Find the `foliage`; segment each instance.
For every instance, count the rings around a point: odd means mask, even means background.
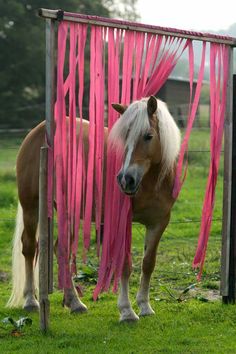
[[[127,0],[122,2],[119,0],[103,0],[103,5],[104,3],[105,8],[109,9],[110,13],[112,17],[117,17],[125,19],[132,21],[136,21],[140,19],[140,17],[137,13],[136,7],[137,3],[137,0]]]
[[[68,11],[80,12],[85,14],[98,15],[108,17],[117,13],[125,18],[129,18],[130,12],[134,19],[136,17],[135,6],[136,0],[124,1],[117,2],[111,6],[111,1],[93,0],[80,0],[82,1],[70,0],[66,1],[60,0],[22,0],[2,0],[0,3],[0,71],[0,124],[1,128],[10,126],[15,128],[30,127],[43,120],[44,116],[45,75],[44,64],[45,48],[44,21],[37,16],[37,11],[39,7],[50,8],[62,8]],[[123,5],[123,11],[120,11],[120,4]]]
[[[10,327],[11,329],[11,331],[10,332],[12,336],[16,336],[17,337],[21,335],[23,327],[27,326],[32,325],[32,319],[28,317],[22,317],[18,320],[15,320],[11,317],[6,317],[0,322],[6,327],[1,327],[7,330],[9,330]]]

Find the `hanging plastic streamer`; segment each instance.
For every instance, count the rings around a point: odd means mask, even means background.
[[[75,176],[75,183],[73,191],[75,197],[74,212],[74,229],[72,245],[72,267],[71,272],[76,274],[76,257],[78,246],[79,237],[80,217],[82,213],[82,197],[84,193],[85,177],[84,151],[83,140],[83,104],[84,82],[84,54],[86,41],[87,31],[87,25],[83,25],[79,24],[77,27],[78,37],[78,54],[77,58],[78,64],[78,101],[80,122],[79,127],[80,125],[77,148],[76,164],[74,172]]]
[[[201,278],[206,253],[208,240],[211,226],[215,199],[215,192],[217,180],[223,135],[224,127],[224,122],[226,107],[227,86],[228,76],[228,65],[229,47],[221,44],[212,43],[210,47],[210,102],[211,106],[210,111],[210,148],[211,156],[209,172],[204,201],[202,213],[202,217],[201,226],[196,253],[194,259],[193,264],[193,268],[200,267],[198,278],[199,281]]]
[[[129,104],[131,99],[132,85],[133,85],[133,100],[156,93],[164,83],[175,66],[178,58],[187,47],[190,41],[185,40],[180,40],[168,37],[139,33],[128,31],[122,31],[115,29],[109,29],[108,36],[108,125],[110,130],[117,119],[117,114],[111,110],[111,103],[120,102],[119,97],[119,81],[120,75],[123,79],[122,83],[121,104]],[[116,182],[116,176],[122,164],[122,158],[117,154],[114,158],[114,151],[109,151],[108,145],[107,162],[106,189],[105,204],[104,227],[103,244],[101,260],[99,270],[98,282],[94,292],[94,299],[97,299],[100,292],[109,290],[112,279],[114,278],[113,291],[117,290],[119,280],[121,276],[125,261],[131,266],[131,234],[132,212],[131,203],[129,198],[121,193]],[[123,39],[123,43],[122,73],[119,72],[120,59],[120,50]],[[155,84],[151,84],[154,77],[159,74],[161,80],[155,80]],[[133,84],[132,81],[134,75]]]
[[[70,287],[72,274],[76,272],[76,255],[78,246],[80,219],[84,219],[84,246],[87,250],[90,244],[91,224],[94,214],[98,238],[100,241],[100,227],[103,215],[104,219],[103,244],[98,283],[94,292],[95,300],[101,291],[108,290],[113,278],[114,282],[113,291],[117,289],[125,261],[131,266],[131,233],[132,211],[130,199],[121,193],[116,182],[116,175],[122,165],[122,157],[108,150],[104,169],[104,143],[105,60],[106,56],[105,49],[108,46],[108,81],[108,130],[110,130],[118,118],[117,113],[111,109],[111,103],[129,104],[133,100],[157,93],[167,79],[185,48],[189,49],[190,75],[190,106],[187,130],[183,143],[177,168],[177,174],[174,191],[174,197],[178,195],[182,185],[180,181],[184,156],[188,146],[188,141],[196,113],[204,73],[205,51],[205,44],[203,44],[201,65],[199,70],[197,87],[193,98],[193,77],[194,59],[192,41],[168,36],[161,36],[98,26],[91,26],[90,55],[89,140],[88,160],[86,165],[85,150],[83,144],[83,129],[82,113],[84,85],[84,55],[87,32],[87,25],[69,24],[62,21],[59,26],[58,39],[57,100],[55,110],[56,129],[54,154],[56,177],[56,196],[58,216],[58,240],[59,288]],[[218,81],[211,83],[211,103],[216,106],[220,104],[220,112],[214,108],[211,112],[212,126],[217,126],[217,132],[212,133],[212,158],[209,187],[212,192],[207,198],[208,202],[206,209],[211,208],[216,180],[218,157],[222,136],[225,101],[227,66],[227,47],[211,45],[211,67],[218,57]],[[202,236],[195,265],[204,259],[206,248],[206,237]],[[70,46],[68,76],[64,81],[67,38]],[[206,235],[211,219],[211,215],[202,223],[202,234]],[[224,82],[220,84],[221,62],[223,62]],[[107,172],[105,191],[103,191],[104,181],[104,170]],[[76,112],[79,112],[80,120],[76,124]],[[120,93],[120,76],[123,79]],[[220,87],[222,87],[222,98],[220,99]],[[212,94],[217,87],[217,94]],[[211,78],[216,74],[212,71]],[[106,199],[101,199],[104,193]]]
[[[105,196],[105,205],[104,226],[103,245],[101,259],[99,269],[99,276],[97,285],[94,291],[94,300],[101,291],[108,291],[113,277],[114,281],[113,291],[117,291],[118,282],[121,275],[125,259],[131,264],[131,230],[132,216],[130,200],[128,197],[121,193],[116,182],[116,175],[121,166],[121,156],[117,155],[108,150],[107,157],[106,191]],[[111,103],[119,102],[119,83],[120,77],[119,72],[121,43],[122,39],[122,31],[113,29],[109,29],[108,36],[108,94],[108,105],[109,109],[108,126],[110,129],[118,118],[116,112],[110,112],[111,107]],[[134,32],[124,32],[125,36],[124,41],[122,77],[124,78],[122,82],[122,102],[127,105],[130,101],[130,91],[132,75],[132,54],[134,46]]]
[[[57,68],[57,100],[55,110],[55,119],[56,127],[54,145],[54,150],[55,172],[57,177],[56,184],[56,197],[58,221],[58,263],[59,267],[58,278],[59,288],[70,287],[70,273],[68,259],[68,253],[67,232],[68,228],[65,210],[66,210],[66,195],[65,186],[67,181],[65,172],[66,170],[65,166],[67,158],[67,146],[65,145],[66,129],[66,122],[65,120],[66,112],[64,96],[64,81],[63,74],[65,58],[66,42],[68,27],[66,23],[61,23],[58,30],[58,48],[59,48]]]
[[[181,179],[182,172],[183,168],[185,154],[187,153],[188,149],[188,144],[190,136],[195,119],[198,106],[200,98],[202,84],[204,76],[205,59],[206,47],[205,41],[202,45],[202,51],[201,62],[199,70],[197,83],[194,98],[193,97],[193,91],[194,69],[194,55],[192,41],[189,44],[189,74],[190,92],[190,96],[189,111],[188,115],[186,131],[181,145],[176,171],[176,175],[173,192],[173,196],[176,200],[180,192],[182,186],[186,177],[187,169],[187,159],[186,164],[184,168],[183,178]]]
[[[82,180],[84,173],[83,152],[82,109],[82,105],[84,81],[84,49],[86,38],[87,25],[69,24],[65,22],[61,22],[58,29],[58,53],[57,76],[57,98],[55,106],[55,122],[56,126],[54,142],[54,154],[56,181],[56,198],[58,222],[58,284],[59,288],[70,288],[72,273],[76,273],[76,256],[78,244],[78,235],[81,205],[81,194],[83,182]],[[78,67],[79,87],[79,92],[78,103],[80,115],[79,132],[77,137],[76,130],[76,109],[77,105],[76,86],[77,69]],[[64,79],[65,57],[68,32],[70,45],[69,58],[69,73],[65,81]],[[69,105],[67,115],[66,101]]]
[[[222,143],[224,120],[226,104],[228,65],[228,47],[224,45],[220,44],[211,43],[210,48],[210,101],[211,105],[210,122],[210,138],[211,142],[210,146],[211,160],[202,213],[201,226],[197,248],[193,263],[194,268],[200,267],[199,273],[197,277],[199,281],[201,278],[212,220],[212,216],[214,207],[215,193],[219,164]],[[181,147],[177,165],[175,182],[173,192],[173,197],[177,199],[185,179],[187,170],[187,161],[186,163],[182,179],[181,178],[185,154],[188,148],[188,143],[196,114],[196,112],[200,97],[202,82],[204,74],[206,43],[203,43],[202,53],[202,57],[193,104],[192,103],[194,59],[193,49],[189,46],[189,64],[190,86],[190,106],[187,126],[185,135]]]
[[[104,145],[104,92],[105,88],[104,79],[104,56],[103,51],[105,36],[105,29],[101,27],[93,27],[91,29],[90,54],[90,90],[89,113],[89,151],[88,158],[87,181],[86,200],[84,222],[84,245],[87,250],[89,248],[90,242],[91,227],[93,207],[93,200],[95,195],[95,214],[97,235],[97,239],[100,240],[100,229],[102,214],[103,173]]]
[[[70,287],[72,274],[76,272],[76,255],[78,246],[80,219],[84,219],[84,248],[88,250],[90,243],[91,225],[94,209],[98,242],[100,238],[100,226],[102,222],[104,153],[104,114],[105,86],[104,49],[108,38],[108,125],[109,131],[118,118],[117,113],[111,110],[111,103],[120,101],[124,104],[129,104],[131,100],[131,94],[133,85],[133,100],[156,93],[164,83],[175,66],[180,55],[189,46],[189,41],[167,37],[95,26],[91,26],[90,55],[90,79],[88,153],[87,169],[85,173],[85,153],[83,143],[83,127],[82,112],[84,77],[84,53],[88,26],[61,22],[58,31],[58,50],[57,99],[55,107],[55,115],[56,129],[54,145],[55,145],[56,197],[58,217],[58,235],[59,288]],[[94,293],[95,299],[101,291],[109,289],[112,278],[115,280],[113,290],[116,291],[125,261],[131,266],[131,234],[132,212],[130,199],[121,193],[116,182],[116,175],[122,165],[121,156],[115,156],[109,150],[107,156],[104,225],[103,246],[98,283]],[[70,48],[68,59],[69,68],[65,70],[67,40]],[[119,87],[121,75],[123,77],[121,93]],[[79,122],[75,123],[77,110],[80,117]],[[68,71],[68,76],[64,80],[64,74]],[[122,62],[122,72],[119,71]],[[76,93],[78,85],[78,99]],[[156,76],[161,78],[155,81]],[[136,75],[133,81],[134,71]]]

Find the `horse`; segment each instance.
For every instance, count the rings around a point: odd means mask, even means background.
[[[134,311],[129,300],[129,279],[131,272],[128,262],[124,263],[118,298],[118,307],[120,314],[120,321],[136,321],[141,316],[146,316],[154,314],[149,298],[149,289],[151,276],[155,266],[157,249],[161,237],[169,222],[172,208],[175,200],[172,194],[175,177],[176,166],[180,145],[180,132],[165,103],[153,96],[132,102],[129,106],[118,104],[112,104],[113,108],[121,115],[109,132],[105,127],[105,149],[109,146],[117,150],[123,145],[123,164],[117,175],[117,182],[122,192],[130,197],[133,210],[133,221],[143,224],[146,228],[140,284],[136,299],[140,311],[138,316]],[[38,187],[39,169],[39,157],[40,147],[44,144],[45,136],[45,122],[42,122],[27,135],[20,148],[17,159],[16,169],[19,200],[16,227],[13,245],[13,290],[8,303],[9,307],[19,306],[24,300],[23,307],[27,311],[38,310],[39,306],[36,296],[34,268],[34,262],[36,251],[36,239],[38,220],[38,207],[39,191]],[[73,285],[71,289],[64,289],[64,304],[73,312],[79,313],[87,311],[86,305],[82,303]],[[88,152],[88,142],[89,122],[83,120],[83,137],[86,155]]]

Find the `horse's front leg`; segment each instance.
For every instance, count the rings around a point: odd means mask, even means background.
[[[164,220],[162,222],[160,226],[160,224],[154,228],[147,228],[145,240],[144,255],[142,265],[142,271],[140,285],[138,293],[136,299],[137,299],[137,303],[140,309],[139,316],[144,316],[151,315],[155,313],[151,306],[149,302],[149,289],[151,276],[155,266],[156,260],[156,255],[157,249],[161,236],[169,222],[170,216],[169,216]]]
[[[129,298],[129,279],[131,272],[128,262],[125,262],[120,283],[120,290],[118,300],[118,306],[120,313],[120,322],[127,321],[137,321],[139,318],[136,314],[132,308]]]
[[[64,289],[64,294],[63,305],[67,306],[71,311],[71,313],[82,313],[87,312],[87,306],[81,301],[73,284],[73,279],[71,288]]]

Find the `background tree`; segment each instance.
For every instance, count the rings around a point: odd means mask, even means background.
[[[45,70],[44,60],[45,54],[45,34],[44,21],[37,16],[37,11],[40,7],[56,9],[61,7],[67,11],[79,12],[86,14],[96,15],[108,17],[112,16],[130,19],[137,19],[137,14],[135,8],[137,0],[130,0],[115,2],[108,0],[67,0],[65,9],[65,1],[61,0],[0,0],[0,93],[0,127],[29,128],[44,119],[44,104]]]

